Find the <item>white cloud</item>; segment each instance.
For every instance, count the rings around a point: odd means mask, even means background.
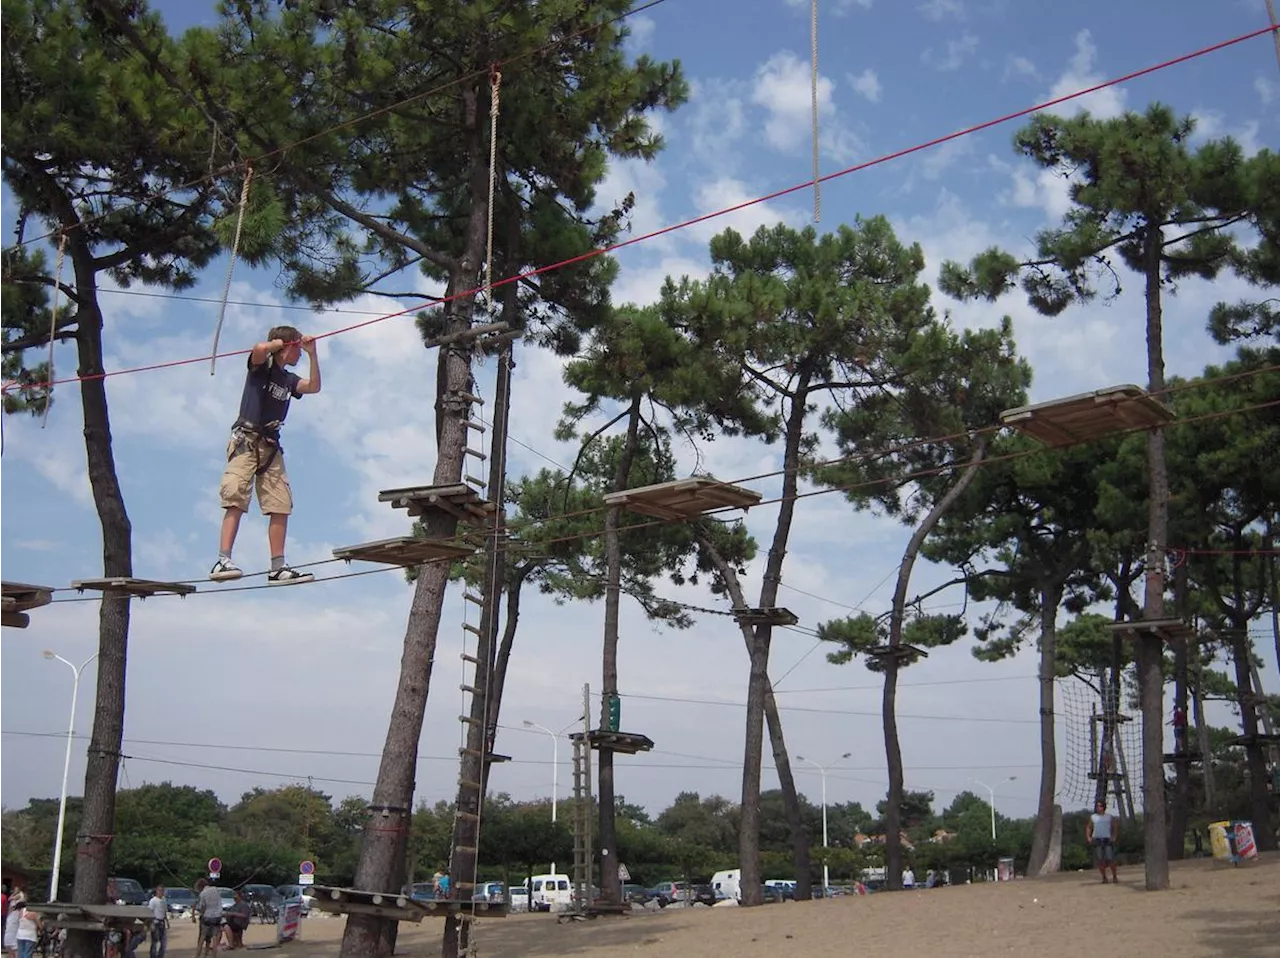
[[[1093,42],[1090,31],[1086,29],[1078,32],[1075,38],[1075,51],[1066,68],[1052,86],[1048,99],[1057,99],[1097,85],[1107,79],[1096,69],[1097,49]],[[1112,86],[1075,99],[1056,107],[1055,111],[1070,116],[1086,110],[1098,119],[1114,118],[1124,112],[1127,93],[1122,87]]]
[[[1254,84],[1254,88],[1263,106],[1267,106],[1271,104],[1280,93],[1280,86],[1265,77],[1261,75],[1255,78]]]
[[[761,226],[770,226],[785,222],[794,226],[803,223],[808,213],[794,208],[785,207],[772,200],[750,205],[689,227],[685,231],[705,244],[713,236],[731,227],[747,238]],[[694,197],[695,206],[699,214],[735,207],[756,198],[760,194],[751,190],[744,181],[733,177],[721,177],[698,185]]]
[[[1004,79],[1012,77],[1025,77],[1039,80],[1039,73],[1033,61],[1023,56],[1010,56],[1005,68]]]
[[[961,19],[965,15],[964,6],[961,0],[927,0],[918,8],[928,20],[939,21],[949,18]]]
[[[772,56],[756,71],[750,100],[765,110],[764,137],[766,142],[777,151],[788,154],[796,153],[812,142],[813,103],[812,74],[810,64],[789,51],[781,51]],[[827,77],[819,75],[817,87],[819,123],[819,145],[822,152],[839,162],[847,161],[861,150],[861,144],[857,136],[845,126],[837,112],[833,98],[834,82]]]
[[[939,71],[946,72],[957,70],[961,67],[971,54],[976,51],[979,41],[977,36],[966,32],[961,37],[947,40],[945,53],[937,54],[932,47],[926,49],[921,56],[921,61]]]
[[[879,103],[882,97],[882,85],[875,70],[866,67],[860,74],[847,74],[847,79],[854,91],[871,103]]]
[[[746,109],[739,86],[722,80],[692,80],[690,103],[682,112],[686,114],[689,146],[695,157],[708,165],[722,169],[737,162],[738,152],[735,148],[747,131]],[[682,137],[682,129],[672,133],[672,146],[677,145]]]
[[[643,50],[650,44],[656,28],[656,21],[651,17],[644,15],[636,15],[628,18],[626,25],[630,32],[627,42],[627,46],[633,50]]]
[[[1192,144],[1198,145],[1210,140],[1221,139],[1229,137],[1239,145],[1246,156],[1253,156],[1263,147],[1258,138],[1260,126],[1257,121],[1248,121],[1238,126],[1231,126],[1221,111],[1206,109],[1197,109],[1190,112],[1196,125],[1191,138]]]

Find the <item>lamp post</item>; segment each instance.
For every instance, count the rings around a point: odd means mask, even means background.
[[[64,767],[60,797],[52,872],[50,882],[49,901],[56,901],[59,880],[63,838],[65,824],[69,769],[75,726],[78,687],[82,670],[98,657],[98,652],[91,656],[78,667],[68,660],[50,650],[46,650],[42,653],[46,659],[59,661],[72,669],[74,677],[64,761]]]
[[[553,825],[557,820],[557,803],[558,781],[557,775],[558,763],[558,735],[550,729],[529,720],[523,720],[522,724],[526,727],[546,734],[551,737],[553,745],[552,782],[551,819]]]
[[[978,780],[971,778],[970,781],[984,788],[989,792],[990,798],[989,804],[991,816],[991,838],[993,842],[996,840],[996,813],[994,805],[995,797],[995,789]],[[1016,780],[1017,776],[1011,776],[997,783],[998,786]]]
[[[842,761],[851,757],[851,753],[844,753],[840,758],[824,766],[801,756],[797,756],[797,761],[808,763],[818,769],[821,775],[821,806],[824,854],[823,869],[823,892],[824,898],[829,885],[829,868],[826,858],[825,850],[829,847],[828,836],[826,776],[828,770]]]

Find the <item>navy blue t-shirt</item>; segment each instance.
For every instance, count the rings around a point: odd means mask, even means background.
[[[257,426],[277,426],[285,420],[291,398],[300,398],[302,394],[297,389],[302,378],[271,359],[255,367],[250,356],[239,414],[239,420]]]

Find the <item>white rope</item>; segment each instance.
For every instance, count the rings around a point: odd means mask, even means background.
[[[819,111],[818,33],[818,0],[811,0],[811,97],[812,119],[813,162],[814,221],[819,222],[821,213],[820,180]]]
[[[217,354],[221,331],[225,317],[234,270],[236,264],[252,176],[252,165],[247,165],[240,198],[238,212],[221,303],[217,321],[211,354],[211,376],[215,375]]]
[[[484,283],[489,309],[493,307],[493,292],[490,286],[492,282],[492,269],[494,208],[496,188],[497,139],[500,96],[501,73],[495,69],[491,74],[490,132],[489,173],[487,215],[486,254],[484,273]]]
[[[56,259],[54,291],[52,301],[47,364],[48,368],[45,400],[41,417],[41,429],[46,428],[54,381],[54,347],[56,338],[58,309],[60,305],[62,275],[67,241],[67,235],[64,231],[60,235]]]

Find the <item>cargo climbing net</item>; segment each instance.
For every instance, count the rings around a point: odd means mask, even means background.
[[[1108,801],[1115,796],[1117,810],[1132,815],[1131,777],[1140,772],[1142,759],[1141,716],[1124,710],[1124,681],[1113,683],[1106,674],[1088,678],[1075,677],[1061,679],[1058,684],[1062,695],[1065,745],[1064,772],[1059,794],[1062,801],[1090,805],[1100,797]]]

